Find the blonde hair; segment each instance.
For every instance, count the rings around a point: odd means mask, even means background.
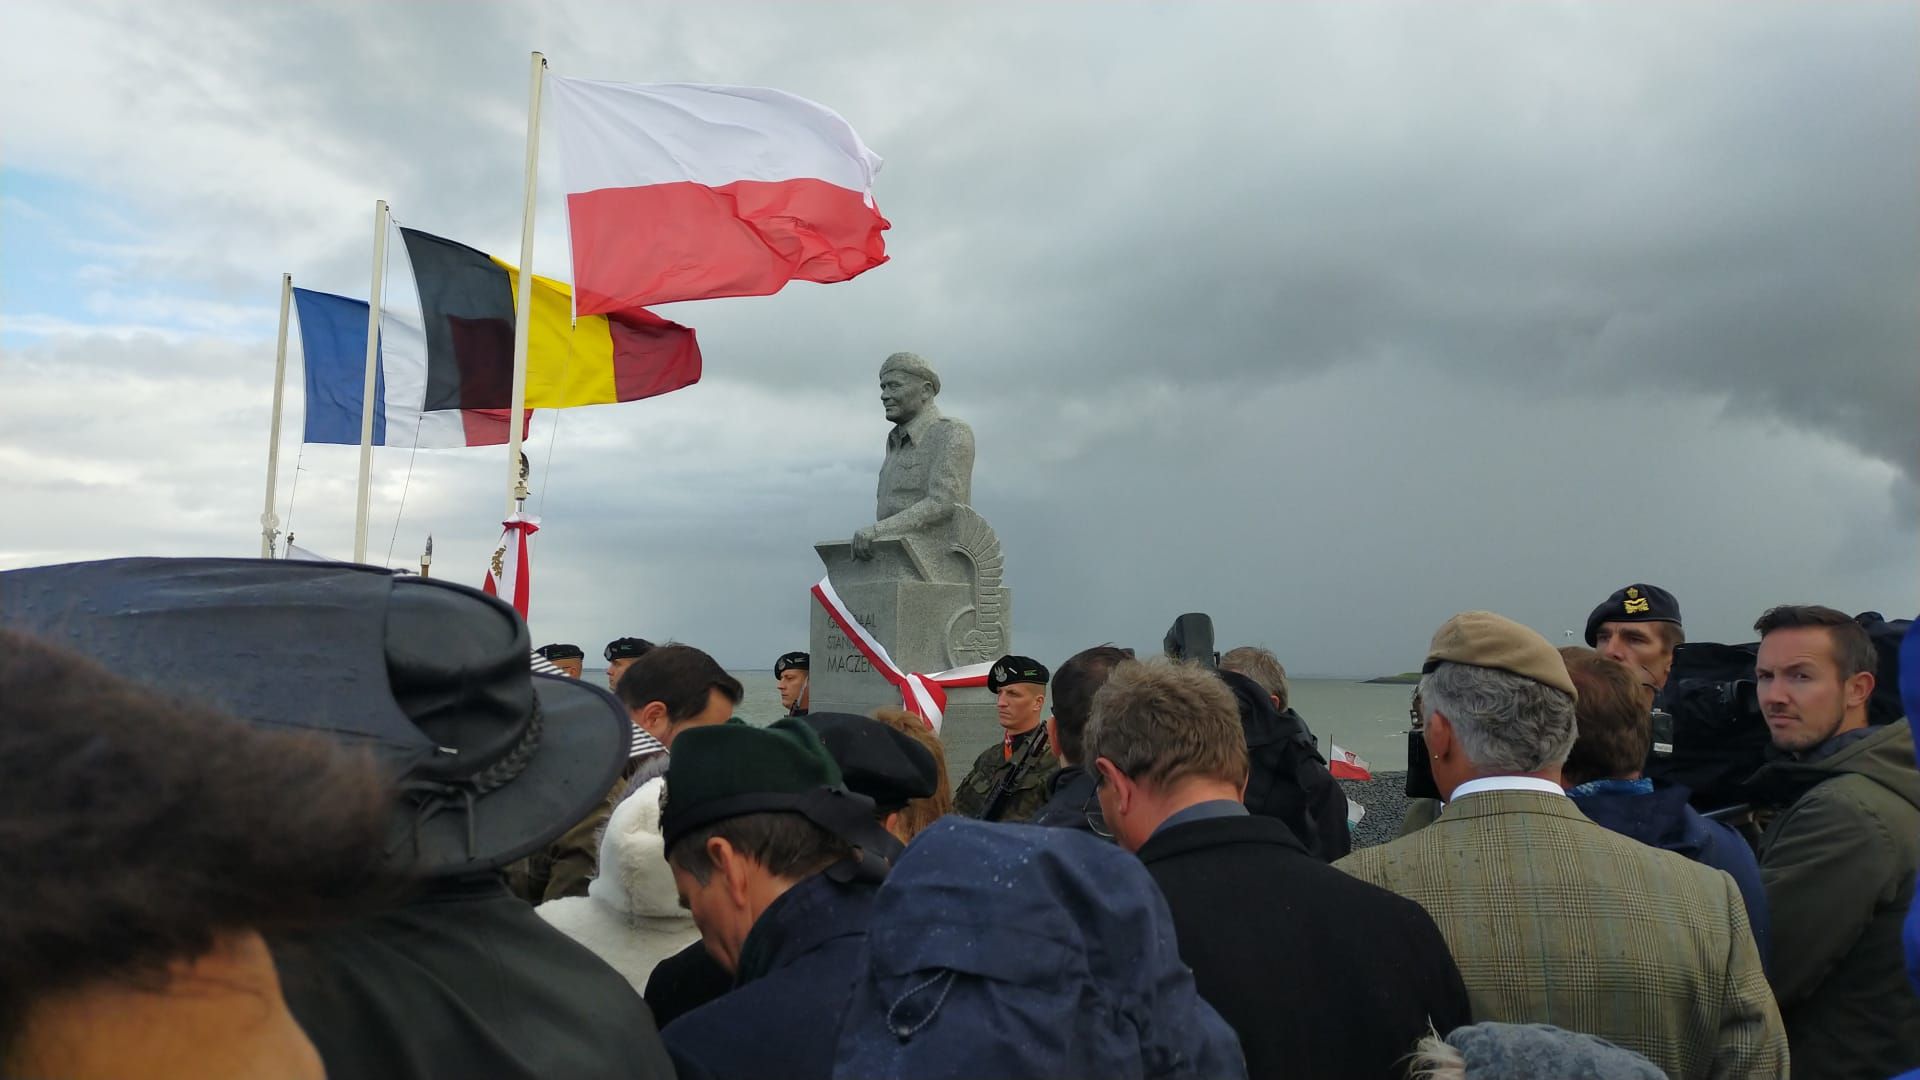
[[[1466,1080],[1466,1063],[1463,1054],[1436,1034],[1430,1033],[1417,1044],[1409,1061],[1408,1074],[1411,1080]]]
[[[925,721],[901,709],[879,708],[870,713],[871,717],[912,737],[931,753],[936,763],[937,781],[935,792],[927,798],[910,800],[899,813],[895,825],[896,835],[904,844],[952,809],[952,796],[943,744]]]

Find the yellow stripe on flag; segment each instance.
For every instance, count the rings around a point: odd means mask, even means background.
[[[618,402],[610,328],[604,316],[582,316],[575,325],[572,320],[571,290],[567,284],[535,274],[532,292],[532,315],[529,338],[525,405],[533,410]],[[492,261],[506,271],[516,307],[519,299],[518,269],[491,255]]]

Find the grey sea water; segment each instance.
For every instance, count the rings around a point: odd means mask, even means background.
[[[1291,679],[1291,705],[1300,713],[1319,740],[1324,754],[1332,742],[1356,753],[1369,762],[1375,772],[1405,768],[1405,738],[1412,687],[1329,679]],[[998,727],[990,723],[969,725],[956,722],[942,731],[949,771],[955,782],[964,774],[980,751],[1000,738]],[[771,670],[737,670],[730,672],[743,683],[746,693],[736,714],[749,722],[765,725],[784,715]],[[605,670],[588,668],[584,677],[604,686]]]

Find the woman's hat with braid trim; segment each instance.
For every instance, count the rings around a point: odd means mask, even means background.
[[[374,754],[394,776],[397,805],[388,846],[396,861],[420,876],[454,876],[497,869],[550,843],[604,801],[626,760],[631,722],[615,697],[586,681],[531,672],[528,630],[510,605],[475,589],[362,565],[281,560],[138,558],[0,571],[0,624],[79,649],[118,672],[177,698],[204,701],[253,724],[318,731]]]

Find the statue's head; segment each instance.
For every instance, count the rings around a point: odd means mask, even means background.
[[[880,370],[881,396],[887,419],[897,424],[905,423],[919,414],[941,390],[939,376],[923,358],[911,352],[898,352],[887,358]]]

